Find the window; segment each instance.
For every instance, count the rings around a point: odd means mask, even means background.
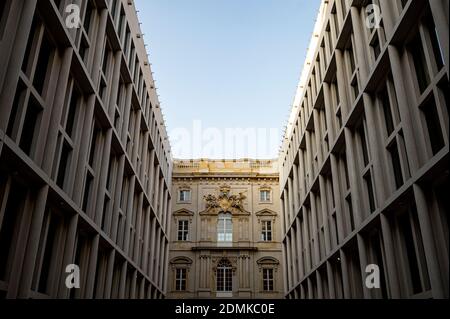
[[[183,268],[178,268],[180,269],[176,269],[176,276],[175,285],[176,291],[186,291],[187,285],[187,269]]]
[[[272,222],[270,221],[262,221],[262,241],[272,241]]]
[[[260,193],[260,201],[263,202],[270,202],[271,200],[271,194],[270,190],[261,190]]]
[[[430,97],[424,104],[421,108],[425,118],[426,124],[428,131],[428,135],[433,155],[436,155],[445,145],[444,138],[443,136],[438,112],[434,97]]]
[[[10,6],[11,4],[11,0],[2,0],[0,4],[0,40],[2,39],[5,28],[8,15]]]
[[[271,269],[263,269],[263,289],[265,292],[269,292],[274,291],[274,274],[273,269],[269,268]]]
[[[188,240],[189,226],[189,221],[187,220],[182,220],[178,221],[178,241],[186,241]]]
[[[191,199],[191,191],[189,190],[180,190],[179,195],[179,201],[182,202],[189,202]]]
[[[232,292],[232,268],[231,264],[228,260],[224,259],[219,262],[219,263],[217,267],[217,292]]]
[[[218,242],[232,242],[232,218],[231,214],[227,213],[228,214],[219,214],[218,221],[218,227],[217,231],[218,235]]]
[[[421,95],[425,91],[428,86],[430,82],[430,77],[428,73],[425,55],[421,39],[418,32],[411,43],[409,47],[413,60],[417,81]]]

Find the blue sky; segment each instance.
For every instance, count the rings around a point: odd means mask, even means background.
[[[273,158],[277,157],[283,127],[286,123],[315,22],[321,0],[135,0],[155,79],[175,158],[199,158],[203,157],[224,158]],[[261,132],[267,129],[266,133],[258,133],[257,149],[253,147],[254,141],[249,138],[247,147],[224,148],[232,143],[227,140],[218,141],[227,129],[239,128]],[[203,139],[189,143],[182,138],[199,139],[195,132],[202,132]],[[274,138],[275,128],[278,133]]]

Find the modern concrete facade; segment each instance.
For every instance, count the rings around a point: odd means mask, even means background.
[[[0,131],[0,298],[164,298],[166,289],[169,221],[171,197],[171,158],[169,145],[149,63],[133,1],[129,0],[26,0],[22,1],[2,0],[0,4]],[[66,267],[70,264],[80,265],[80,289],[66,289]],[[73,3],[80,5],[81,27],[67,28],[67,5]]]
[[[323,0],[283,147],[280,162],[281,205],[284,218],[283,260],[287,298],[449,298],[449,171],[448,167],[449,145],[449,63],[449,2],[445,0],[372,0]],[[381,289],[368,289],[366,285],[366,266],[376,264],[380,271]],[[372,11],[366,11],[372,3],[382,10],[378,27],[374,24]]]
[[[283,294],[281,242],[282,238],[279,206],[278,161],[237,160],[233,161],[209,160],[195,160],[191,161],[175,161],[173,176],[173,211],[171,225],[168,296],[174,298],[282,298]]]

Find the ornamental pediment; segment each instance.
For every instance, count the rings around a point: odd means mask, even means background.
[[[267,209],[263,209],[265,210],[258,211],[256,214],[256,216],[261,217],[267,216],[268,217],[275,217],[279,215],[274,211]]]
[[[190,217],[194,216],[194,212],[191,211],[186,209],[180,209],[182,210],[175,211],[173,214],[173,216],[190,216]]]

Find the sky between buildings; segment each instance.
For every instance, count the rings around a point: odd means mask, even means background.
[[[321,0],[135,0],[153,72],[172,147],[173,158],[277,158],[283,129],[287,122]]]

